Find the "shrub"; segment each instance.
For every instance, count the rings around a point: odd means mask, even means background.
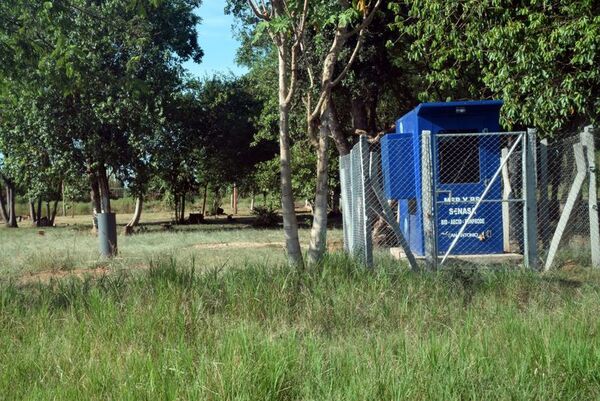
[[[256,206],[252,212],[253,215],[257,217],[253,224],[256,227],[264,228],[275,227],[279,224],[279,217],[275,209],[270,207],[262,206]]]

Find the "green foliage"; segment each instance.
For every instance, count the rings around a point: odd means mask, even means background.
[[[425,78],[430,86],[419,95],[422,100],[445,100],[439,95],[453,97],[490,97],[501,98],[506,102],[502,110],[504,122],[508,127],[523,126],[535,126],[546,136],[555,135],[572,127],[596,121],[600,113],[600,71],[597,67],[600,61],[600,10],[594,1],[568,1],[557,3],[549,1],[524,1],[514,4],[495,0],[481,1],[449,2],[438,0],[413,0],[390,3],[389,7],[397,14],[392,26],[403,35],[399,41],[411,43],[407,52],[400,55],[398,62],[405,62],[406,58],[423,65]]]
[[[14,171],[15,178],[31,193],[40,192],[32,185],[37,181],[55,189],[55,183],[73,177],[79,179],[87,173],[106,168],[136,193],[144,192],[149,173],[149,144],[155,143],[157,133],[162,131],[162,108],[168,96],[179,89],[181,78],[181,62],[190,59],[200,61],[202,54],[197,42],[195,28],[199,20],[192,11],[201,4],[199,0],[144,1],[115,0],[92,2],[81,0],[65,0],[37,5],[31,2],[16,1],[9,7],[0,7],[0,16],[9,23],[0,28],[0,79],[4,89],[0,94],[1,113],[0,150],[8,169]],[[49,183],[45,175],[51,175],[54,183]]]

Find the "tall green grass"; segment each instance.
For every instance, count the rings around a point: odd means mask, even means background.
[[[415,275],[389,262],[370,272],[346,259],[333,256],[318,267],[304,271],[270,265],[241,265],[230,269],[206,268],[196,260],[153,259],[149,271],[135,275],[124,272],[99,279],[64,281],[24,287],[5,282],[0,289],[0,398],[14,400],[379,400],[599,399],[600,395],[600,324],[597,317],[600,303],[600,274],[582,270],[565,275],[542,276],[524,271],[464,271],[460,269],[436,274]]]

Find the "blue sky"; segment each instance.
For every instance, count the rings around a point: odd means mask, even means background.
[[[204,52],[203,60],[201,64],[196,64],[192,62],[188,62],[183,65],[194,75],[198,77],[202,77],[216,73],[229,73],[230,71],[237,75],[245,73],[246,69],[235,64],[235,56],[239,43],[234,39],[231,27],[234,21],[232,15],[225,15],[224,10],[226,4],[225,0],[204,0],[203,4],[197,11],[198,15],[202,18],[201,24],[198,28],[198,37],[199,43]]]

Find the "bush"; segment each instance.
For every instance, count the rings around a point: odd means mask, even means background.
[[[256,206],[252,212],[253,215],[256,216],[256,221],[252,224],[256,227],[265,228],[276,227],[279,222],[279,217],[275,209],[269,207],[263,206]]]

